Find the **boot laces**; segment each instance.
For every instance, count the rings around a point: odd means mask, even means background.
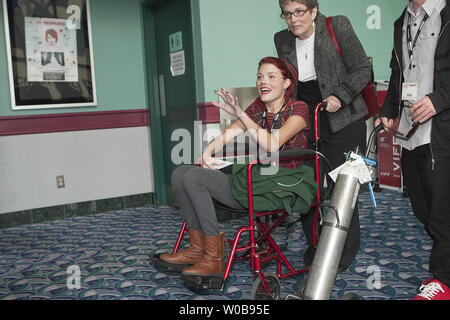
[[[429,284],[425,286],[426,285],[422,285],[420,288],[421,293],[419,295],[429,300],[433,299],[439,292],[440,290],[443,294],[444,292],[444,291],[442,287],[439,283],[435,282],[433,282]]]

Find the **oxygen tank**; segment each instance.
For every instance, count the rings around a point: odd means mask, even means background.
[[[370,147],[377,133],[384,128],[380,125],[372,131],[369,141],[369,147],[365,157],[358,154],[358,151],[347,154],[346,162],[329,175],[336,181],[327,214],[322,224],[323,226],[315,256],[310,269],[308,279],[303,294],[302,298],[306,300],[329,300],[337,276],[338,268],[342,255],[354,211],[362,184],[368,183],[370,193],[374,207],[376,207],[376,203],[371,184],[374,178],[377,161],[368,158]]]
[[[356,204],[360,189],[359,178],[352,167],[346,166],[340,172],[336,182],[331,200],[330,207],[324,221],[319,243],[310,271],[304,293],[304,300],[329,300],[337,276],[337,272],[346,240],[354,209]]]

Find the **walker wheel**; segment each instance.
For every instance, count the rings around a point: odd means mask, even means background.
[[[251,291],[250,300],[279,300],[281,291],[281,285],[279,280],[277,276],[273,275],[269,275],[265,277],[267,282],[268,292],[265,290],[263,281],[260,276],[257,277],[253,284]]]
[[[358,294],[350,292],[348,292],[344,294],[341,298],[341,300],[361,300],[361,298]]]
[[[306,279],[303,279],[299,286],[298,292],[298,296],[302,298],[303,298],[305,291],[308,280],[308,278],[304,278]]]

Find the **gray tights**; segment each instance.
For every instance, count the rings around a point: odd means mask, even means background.
[[[195,230],[202,230],[206,236],[216,236],[219,234],[218,223],[212,198],[227,206],[234,209],[242,209],[242,207],[235,199],[232,194],[231,184],[226,174],[219,171],[212,170],[194,166],[183,165],[179,167],[173,172],[171,182],[178,203],[187,223],[188,229]]]

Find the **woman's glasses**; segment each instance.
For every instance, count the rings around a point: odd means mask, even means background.
[[[301,17],[309,10],[298,9],[293,12],[285,11],[283,11],[280,16],[280,17],[286,20],[292,19],[290,18],[293,16],[297,17]]]

